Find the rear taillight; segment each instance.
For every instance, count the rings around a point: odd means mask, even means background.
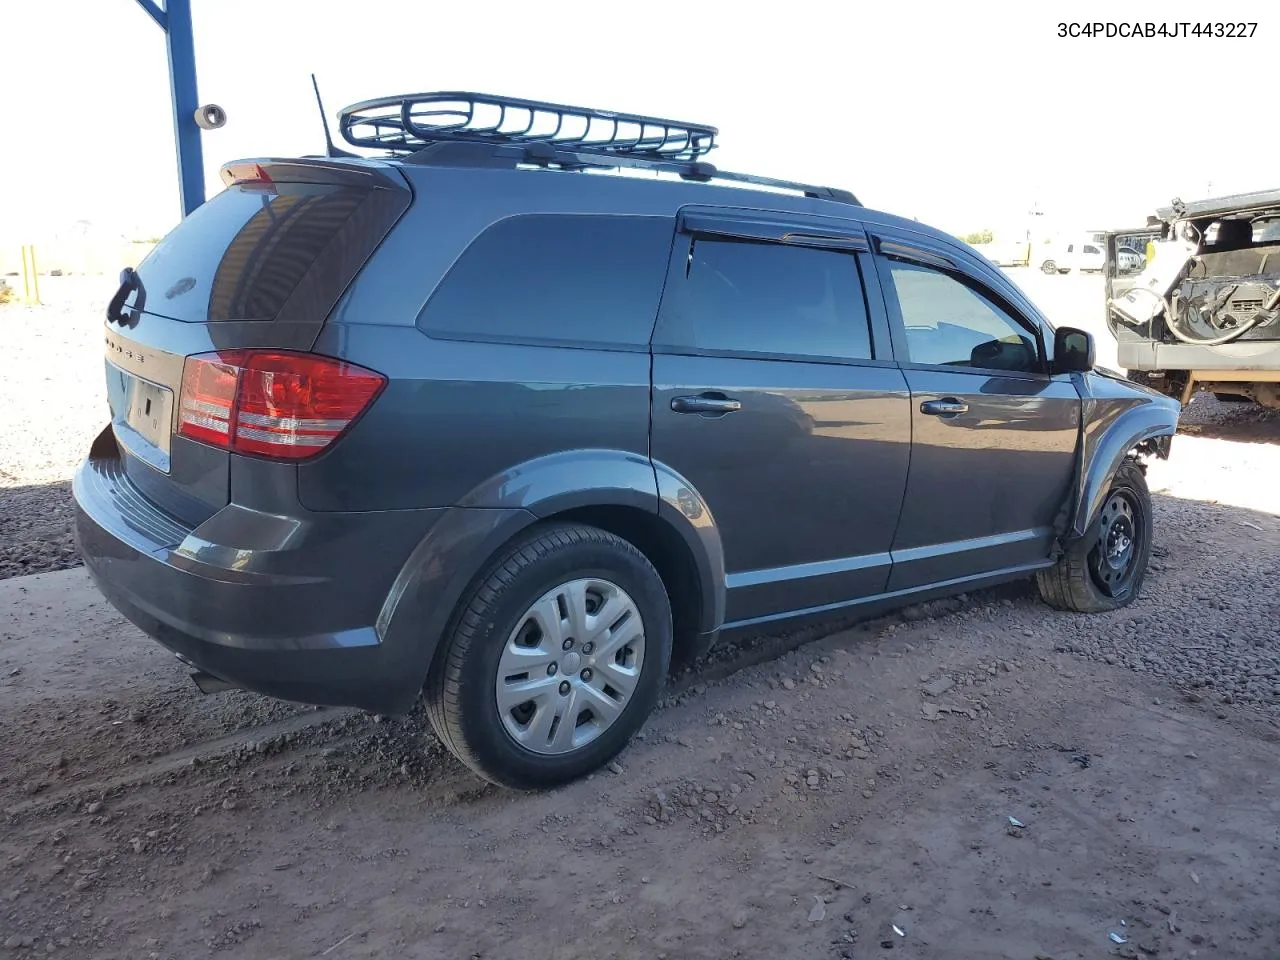
[[[236,351],[218,353],[188,358],[184,366],[179,405],[179,435],[225,448],[229,447],[238,379],[244,354]]]
[[[311,354],[258,350],[231,350],[188,357],[185,362],[179,406],[178,435],[228,450],[276,459],[300,460],[314,455],[328,447],[373,401],[386,384],[386,377],[343,361]]]

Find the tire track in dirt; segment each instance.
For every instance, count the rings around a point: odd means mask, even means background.
[[[358,709],[337,708],[320,710],[241,730],[234,733],[198,742],[168,753],[132,764],[123,772],[110,777],[78,782],[54,789],[35,798],[14,804],[4,810],[5,817],[11,821],[32,814],[39,815],[51,812],[64,805],[92,795],[105,795],[125,787],[143,785],[186,767],[228,756],[261,743],[277,740],[358,714]]]

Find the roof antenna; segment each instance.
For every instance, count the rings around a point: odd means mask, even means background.
[[[311,78],[321,118],[326,146],[326,155],[331,158],[338,157],[353,157],[357,155],[337,149],[332,140],[327,119],[315,74],[311,73]]]

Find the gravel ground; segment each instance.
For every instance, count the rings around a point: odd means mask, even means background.
[[[483,786],[441,749],[420,713],[389,719],[275,703],[244,693],[199,697],[174,659],[123,621],[74,569],[0,582],[0,729],[0,934],[0,957],[145,958],[644,958],[654,960],[772,956],[827,958],[1078,958],[1275,960],[1280,928],[1276,867],[1280,833],[1280,420],[1251,408],[1197,399],[1168,462],[1150,465],[1158,546],[1140,599],[1112,615],[1078,616],[1049,612],[1026,583],[937,603],[826,635],[778,656],[799,637],[774,637],[728,648],[676,679],[643,735],[606,772],[557,791],[517,795]],[[104,418],[97,341],[99,309],[0,310],[20,362],[4,383],[0,553],[11,572],[74,564],[66,536],[65,480]]]
[[[108,421],[101,353],[102,320],[111,280],[104,278],[50,277],[40,280],[45,306],[34,307],[17,304],[0,305],[0,327],[6,347],[5,376],[0,379],[0,579],[79,565],[73,539],[69,479],[97,433]]]
[[[937,603],[829,635],[774,659],[769,642],[728,651],[676,680],[643,734],[608,771],[560,790],[518,796],[482,785],[442,750],[420,713],[394,719],[285,707],[243,694],[199,698],[174,660],[111,612],[75,569],[0,583],[0,725],[21,734],[0,741],[0,939],[18,957],[44,952],[79,958],[299,957],[700,958],[795,956],[859,960],[884,953],[911,958],[1274,958],[1280,930],[1275,881],[1280,785],[1280,697],[1246,696],[1257,662],[1273,663],[1280,524],[1276,515],[1178,499],[1176,486],[1155,501],[1162,545],[1139,603],[1115,614],[1085,618],[1046,611],[1026,583]],[[1202,576],[1225,553],[1257,575],[1258,593],[1241,594],[1234,579]],[[1243,519],[1262,527],[1242,542],[1231,526]],[[1190,647],[1204,672],[1186,674]]]

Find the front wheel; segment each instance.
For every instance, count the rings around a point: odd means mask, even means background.
[[[1043,273],[1047,275],[1053,275],[1058,272],[1058,268],[1054,260],[1047,260],[1042,263],[1040,268]]]
[[[430,720],[439,738],[464,763],[490,782],[518,789],[548,788],[581,777],[606,763],[623,748],[651,712],[668,669],[672,645],[671,610],[663,582],[645,556],[630,543],[596,527],[559,525],[539,529],[505,549],[464,602],[429,676],[425,692]]]
[[[1089,535],[1072,544],[1055,565],[1036,574],[1040,597],[1051,607],[1077,612],[1105,612],[1129,605],[1138,595],[1149,563],[1152,541],[1152,512],[1150,495],[1142,469],[1134,461],[1125,461],[1117,472]]]

